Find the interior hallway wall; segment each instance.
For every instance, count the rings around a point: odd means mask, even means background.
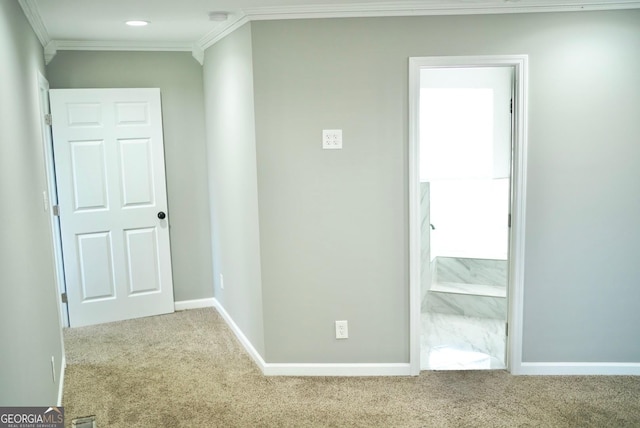
[[[461,16],[263,21],[252,22],[258,185],[264,303],[265,340],[269,362],[407,362],[409,353],[408,158],[408,58],[414,56],[524,54],[530,58],[529,141],[525,263],[523,357],[525,362],[640,362],[640,341],[636,340],[640,316],[640,265],[637,261],[637,244],[640,240],[640,143],[640,24],[640,10],[590,12]],[[322,129],[343,128],[344,150],[321,150]],[[344,342],[334,339],[333,320],[348,319],[350,338]]]
[[[207,138],[207,155],[211,204],[211,219],[214,266],[215,296],[260,355],[264,358],[265,350],[263,323],[263,300],[257,186],[252,51],[251,24],[246,24],[205,51],[204,80],[206,108]],[[221,279],[223,275],[224,289]]]
[[[116,88],[159,87],[161,91],[163,118],[165,159],[167,180],[168,208],[175,301],[180,301],[213,297],[212,260],[210,240],[209,209],[205,139],[204,98],[202,68],[189,52],[107,52],[85,51],[59,51],[47,67],[51,89],[74,88]]]
[[[0,406],[49,406],[57,404],[63,354],[49,215],[44,209],[43,192],[47,191],[39,103],[38,72],[44,75],[43,49],[25,17],[18,1],[0,1],[0,200],[3,206],[0,210]]]

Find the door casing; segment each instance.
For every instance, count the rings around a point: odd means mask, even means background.
[[[508,303],[507,370],[514,374],[521,374],[522,356],[522,336],[524,265],[527,140],[528,64],[528,55],[496,55],[490,56],[410,57],[409,62],[409,144],[408,159],[409,199],[410,291],[409,295],[410,341],[409,359],[411,375],[420,374],[420,307],[421,299],[420,280],[421,262],[420,223],[419,148],[419,116],[420,70],[425,68],[470,67],[514,67],[513,131],[511,225],[510,234],[508,292]]]
[[[43,195],[45,210],[49,213],[52,238],[52,249],[54,261],[57,294],[60,296],[67,291],[64,276],[63,258],[61,242],[61,232],[58,218],[53,214],[53,208],[57,203],[57,190],[55,176],[55,170],[53,154],[53,148],[52,131],[50,126],[47,122],[46,115],[50,114],[49,97],[49,84],[45,77],[40,73],[38,73],[38,82],[40,105],[40,117],[43,145],[44,165],[47,181],[47,189]],[[69,322],[67,306],[60,297],[59,304],[59,310],[61,326],[65,327],[69,327]]]

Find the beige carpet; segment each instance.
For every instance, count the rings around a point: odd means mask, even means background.
[[[95,414],[98,427],[453,427],[640,427],[640,377],[515,377],[503,371],[462,372],[425,372],[417,377],[352,378],[346,377],[264,377],[249,358],[217,312],[212,309],[200,309],[161,316],[74,329],[64,331],[67,360],[64,397],[65,416],[69,427],[73,418]]]

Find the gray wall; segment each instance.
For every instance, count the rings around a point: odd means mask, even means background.
[[[266,355],[267,362],[408,362],[408,145],[408,57],[415,56],[505,54],[529,54],[530,60],[529,140],[523,357],[526,362],[640,362],[640,341],[636,340],[640,316],[640,267],[637,244],[640,240],[640,78],[640,10],[543,14],[274,21],[252,22],[258,185]],[[344,129],[343,151],[320,150],[322,128]],[[332,322],[337,318],[350,320],[350,340],[335,341]]]
[[[258,225],[258,210],[252,62],[251,25],[245,25],[206,51],[205,55],[204,72],[207,132],[207,146],[211,208],[212,240],[214,259],[215,296],[260,354],[264,357],[265,347],[264,341],[259,230]],[[224,278],[224,289],[221,288],[220,273]]]
[[[17,1],[0,1],[0,199],[3,207],[0,214],[0,406],[49,406],[57,403],[62,357],[62,342],[58,310],[49,215],[43,208],[43,193],[47,188],[44,166],[43,148],[39,110],[38,72],[44,73],[43,50],[25,18]],[[55,359],[55,382],[53,382],[51,356]]]
[[[189,52],[104,52],[60,51],[46,68],[51,88],[160,87],[162,100],[167,188],[175,300],[179,301],[212,297],[213,292],[205,138],[202,68]]]
[[[395,363],[408,361],[409,356],[408,210],[405,170],[407,151],[405,127],[407,55],[395,52],[398,48],[381,34],[375,39],[374,29],[379,20],[312,20],[284,22],[255,22],[253,32],[259,199],[267,362],[336,363]],[[343,129],[343,150],[321,150],[322,129]],[[350,339],[335,340],[334,320],[348,320]]]

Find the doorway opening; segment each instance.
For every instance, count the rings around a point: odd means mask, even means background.
[[[413,374],[423,370],[508,369],[512,360],[519,361],[523,232],[524,148],[524,76],[526,57],[465,57],[411,58],[410,70],[411,130],[410,158],[411,266],[411,365]]]
[[[506,351],[507,287],[510,199],[511,141],[511,110],[513,71],[512,67],[489,67],[453,68],[424,68],[420,74],[420,111],[419,115],[421,211],[422,215],[421,308],[421,370],[504,369]]]

